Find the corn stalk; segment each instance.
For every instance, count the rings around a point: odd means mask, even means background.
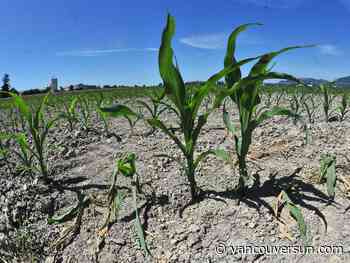
[[[291,50],[301,48],[307,46],[292,46],[278,51],[265,54],[261,56],[256,64],[251,69],[247,77],[242,77],[240,67],[225,77],[225,81],[227,85],[227,89],[223,93],[222,98],[229,96],[233,102],[237,105],[239,113],[240,129],[238,133],[229,122],[228,116],[224,117],[226,127],[234,134],[236,154],[237,154],[239,166],[239,181],[238,190],[241,196],[245,194],[249,177],[247,168],[246,159],[252,140],[252,135],[255,128],[267,119],[277,115],[292,116],[297,118],[297,114],[293,114],[290,110],[276,106],[271,109],[264,110],[257,114],[257,106],[261,103],[260,94],[261,92],[260,87],[264,80],[273,79],[282,79],[291,80],[300,83],[300,81],[292,76],[284,73],[272,72],[267,68],[272,59],[281,54]],[[236,64],[237,60],[235,59],[236,39],[239,34],[253,24],[247,24],[239,27],[231,34],[228,41],[226,55],[224,61],[225,68]]]
[[[164,84],[165,97],[169,99],[173,105],[167,105],[168,109],[175,113],[180,127],[180,131],[183,139],[177,136],[172,128],[168,126],[158,118],[151,118],[147,120],[150,125],[160,130],[173,140],[182,153],[185,159],[184,167],[186,176],[190,186],[192,200],[196,200],[199,196],[199,190],[195,178],[195,171],[199,163],[204,157],[203,155],[195,157],[196,144],[201,130],[207,121],[212,109],[203,113],[199,113],[199,109],[202,104],[203,100],[207,97],[209,93],[215,89],[217,81],[241,66],[252,61],[257,58],[246,59],[231,65],[229,65],[222,70],[211,77],[201,86],[195,89],[190,87],[186,87],[182,78],[178,65],[173,63],[173,50],[171,46],[171,42],[175,31],[175,19],[169,14],[167,18],[167,23],[162,35],[162,40],[159,52],[159,71]]]

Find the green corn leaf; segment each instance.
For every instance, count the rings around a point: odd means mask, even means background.
[[[146,256],[151,256],[151,254],[148,248],[146,241],[142,224],[140,219],[138,210],[137,203],[136,187],[134,185],[133,190],[133,197],[135,213],[136,217],[135,218],[135,224],[136,232],[138,236],[139,246],[140,244],[141,249],[145,252]]]
[[[167,109],[173,112],[177,115],[178,118],[180,118],[180,114],[175,107],[174,107],[168,103],[162,101],[162,102],[159,103],[167,108],[165,109]]]
[[[48,224],[58,224],[66,222],[72,220],[77,214],[78,216],[79,211],[85,207],[88,203],[90,200],[88,196],[79,196],[78,198],[79,200],[77,204],[72,207],[67,209],[62,215],[56,216],[55,216],[48,218]]]
[[[79,206],[77,205],[68,209],[66,210],[68,211],[63,212],[63,214],[58,216],[54,216],[50,218],[48,218],[48,224],[58,224],[66,222],[73,219],[78,213],[79,209],[78,210]]]
[[[173,61],[173,50],[171,46],[171,41],[173,36],[175,32],[175,19],[169,13],[167,19],[167,24],[164,30],[163,30],[161,46],[160,45],[158,61],[159,59],[159,68],[160,74],[165,86],[165,92],[174,103],[178,109],[182,110],[185,104],[186,98],[186,90],[185,85],[178,68],[174,66]]]
[[[106,113],[108,116],[115,117],[134,117],[138,115],[128,107],[124,105],[118,104],[108,107],[101,107],[100,109],[101,111]]]
[[[254,65],[249,74],[249,76],[257,76],[261,74],[264,74],[268,72],[268,66],[272,59],[281,54],[291,50],[302,48],[315,47],[312,45],[307,45],[303,46],[293,46],[281,49],[281,50],[273,52],[268,53],[262,56],[258,62]]]
[[[194,163],[194,167],[197,167],[201,161],[205,159],[206,157],[210,155],[214,155],[220,159],[226,162],[230,162],[231,161],[231,157],[229,153],[223,149],[212,149],[207,151],[206,151],[200,154],[196,159]]]
[[[68,110],[71,115],[74,115],[75,113],[76,105],[78,101],[78,99],[76,96],[72,101],[70,105]]]
[[[30,146],[28,142],[26,134],[22,133],[18,133],[13,136],[16,141],[20,146],[20,147],[22,150],[24,152],[28,150],[30,150]]]
[[[153,111],[151,107],[145,102],[140,100],[137,100],[136,102],[146,108],[153,117]]]
[[[259,23],[251,23],[249,24],[245,24],[238,27],[233,31],[229,37],[227,45],[226,56],[225,54],[224,64],[225,68],[237,63],[237,61],[235,57],[236,41],[238,35],[249,27],[255,25],[263,25]],[[234,83],[240,79],[241,77],[241,71],[239,67],[238,67],[226,76],[225,79],[228,86],[228,87],[232,87]]]
[[[336,157],[332,155],[328,154],[326,154],[321,156],[320,175],[320,180],[322,183],[325,179],[326,180],[327,190],[328,196],[332,199],[333,199],[335,195],[336,179],[337,181],[336,170]]]
[[[155,102],[159,102],[164,99],[165,95],[165,91],[164,89],[160,92],[153,92],[151,96],[152,100],[157,101]]]
[[[125,157],[119,160],[118,161],[117,163],[118,171],[124,175],[126,177],[131,177],[136,173],[136,169],[135,164],[136,156],[134,153],[130,153],[132,154],[129,154]]]
[[[302,238],[306,243],[307,239],[307,227],[303,216],[301,211],[291,200],[285,191],[282,191],[283,195],[283,200],[286,204],[289,211],[291,215],[296,221],[298,225],[298,228]]]
[[[32,121],[32,114],[30,108],[23,99],[22,97],[13,93],[10,93],[10,94],[12,97],[14,105],[18,108],[21,115],[25,118],[28,123],[31,123]]]
[[[55,123],[59,118],[58,116],[57,118],[55,118],[51,120],[46,124],[44,129],[43,130],[41,134],[41,141],[40,139],[41,144],[41,148],[43,148],[44,144],[45,141],[49,131],[53,126]]]
[[[40,125],[40,121],[44,120],[43,119],[43,112],[45,105],[47,105],[50,94],[50,93],[51,92],[47,93],[39,105],[40,106],[36,109],[35,116],[33,122],[33,127],[37,129]]]
[[[241,155],[242,151],[242,138],[236,135],[234,135],[235,145],[236,152],[238,155],[239,156]]]
[[[111,215],[110,222],[108,223],[113,223],[117,221],[120,209],[121,209],[121,206],[126,196],[123,192],[119,191],[118,190],[114,197],[111,211]]]
[[[186,148],[176,135],[172,132],[171,131],[170,129],[166,127],[164,123],[158,119],[147,119],[147,122],[152,126],[160,129],[173,140],[176,144],[181,150],[183,153],[187,153]]]
[[[198,118],[198,122],[196,127],[193,132],[192,139],[193,137],[193,144],[195,145],[196,143],[201,130],[203,127],[207,122],[209,114],[207,112],[206,114],[200,115]]]
[[[327,192],[330,198],[333,199],[335,195],[336,179],[337,179],[336,175],[335,160],[334,160],[328,169],[327,174]]]
[[[275,105],[272,109],[262,112],[258,117],[255,122],[256,127],[265,121],[275,116],[285,116],[299,118],[300,116],[300,115],[295,114],[291,111],[289,109],[283,108],[276,106]]]
[[[205,83],[196,93],[193,98],[190,106],[192,109],[192,115],[195,117],[201,104],[204,98],[210,91],[214,91],[219,90],[219,91],[216,91],[221,95],[216,98],[214,105],[214,109],[218,107],[221,103],[227,92],[228,91],[221,92],[220,93],[220,89],[211,89],[216,86],[215,85],[217,81],[218,81],[229,74],[238,69],[242,66],[259,58],[259,55],[258,57],[254,57],[246,59],[244,59],[234,64],[231,64],[209,78]]]
[[[0,140],[7,140],[14,137],[12,136],[14,135],[8,134],[10,133],[0,132]]]
[[[0,149],[0,157],[4,158],[4,157],[8,155],[8,151],[4,149]]]
[[[223,112],[223,121],[225,125],[226,128],[233,134],[237,133],[238,131],[238,130],[233,124],[230,119],[229,114],[225,109]]]
[[[307,227],[303,216],[300,209],[296,205],[292,203],[288,203],[287,206],[289,210],[291,215],[297,222],[299,231],[303,240],[306,241],[307,239]]]

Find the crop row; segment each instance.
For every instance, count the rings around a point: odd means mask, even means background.
[[[111,92],[72,93],[56,97],[50,93],[43,97],[24,98],[15,94],[10,94],[12,99],[2,102],[0,144],[0,156],[10,172],[16,174],[36,176],[46,184],[53,184],[47,160],[47,137],[56,125],[62,124],[72,133],[78,126],[86,131],[94,129],[91,115],[97,115],[103,127],[102,134],[122,139],[110,130],[110,118],[125,118],[132,128],[140,121],[144,121],[151,129],[143,136],[147,137],[156,131],[162,132],[172,140],[182,154],[184,162],[179,163],[188,182],[193,203],[199,202],[203,196],[196,180],[196,171],[199,165],[209,154],[238,166],[239,172],[239,182],[235,191],[238,195],[238,201],[245,197],[251,177],[247,167],[247,157],[252,141],[254,130],[265,121],[277,115],[292,118],[295,123],[300,122],[304,124],[306,136],[310,125],[314,123],[321,108],[323,121],[345,121],[349,110],[349,93],[345,91],[336,91],[331,87],[321,86],[312,90],[292,75],[272,71],[269,65],[276,56],[294,49],[309,48],[309,46],[295,46],[238,61],[235,57],[236,47],[236,40],[239,34],[249,28],[260,24],[247,24],[237,27],[231,34],[228,40],[223,69],[213,75],[201,85],[186,86],[180,72],[178,65],[173,60],[174,56],[171,44],[175,29],[174,17],[168,15],[166,27],[163,32],[159,55],[159,71],[165,87],[148,90]],[[99,232],[102,243],[111,225],[117,221],[121,204],[127,195],[118,186],[118,174],[130,178],[136,227],[141,248],[150,256],[138,211],[137,200],[140,196],[148,198],[139,185],[135,162],[136,156],[132,153],[126,153],[124,157],[116,161],[109,191],[104,201],[79,193],[77,205],[64,213],[49,218],[48,223],[61,223],[75,218],[75,224],[69,229],[55,242],[56,246],[62,245],[65,239],[71,234],[78,234],[84,210],[91,202],[106,207],[106,220]],[[233,138],[237,164],[233,163],[232,155],[223,149],[215,148],[197,155],[197,143],[203,128],[207,123],[209,116],[215,111],[222,111],[223,126]],[[319,181],[326,184],[330,202],[334,199],[337,179],[335,171],[336,156],[324,155],[321,160]],[[286,189],[281,192],[277,199],[275,215],[278,219],[280,207],[286,207],[297,222],[302,237],[307,244],[306,225],[300,208],[292,202]],[[286,88],[271,88],[264,86],[263,81],[271,79],[283,79],[295,81],[296,85]],[[163,119],[164,113],[173,114],[176,118],[177,127],[170,126]],[[232,123],[229,112],[234,106],[238,111],[240,123]],[[240,67],[255,62],[248,75],[243,77]],[[225,78],[225,85],[218,85],[219,80]],[[117,103],[120,99],[125,99],[123,104]],[[136,95],[130,98],[130,92]],[[20,161],[14,163],[13,158]],[[163,154],[168,158],[174,158]]]

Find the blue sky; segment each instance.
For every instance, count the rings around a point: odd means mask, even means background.
[[[238,25],[251,22],[262,22],[263,26],[252,28],[240,35],[238,42],[237,57],[242,58],[254,56],[291,45],[300,44],[319,44],[316,48],[293,51],[278,58],[275,70],[290,73],[300,77],[313,77],[331,79],[350,75],[350,0],[185,0],[150,0],[146,1],[134,0],[84,0],[3,0],[1,5],[0,28],[0,74],[9,73],[12,86],[18,89],[41,88],[47,85],[51,76],[58,76],[60,86],[81,83],[102,85],[107,84],[156,84],[160,82],[157,63],[157,50],[160,44],[161,33],[165,24],[167,11],[175,16],[177,25],[173,46],[185,81],[204,80],[222,68],[226,40],[230,32]]]

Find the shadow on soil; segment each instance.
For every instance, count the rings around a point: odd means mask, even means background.
[[[190,206],[202,201],[207,198],[226,203],[225,199],[237,200],[237,203],[241,202],[245,203],[248,207],[255,208],[259,214],[260,212],[260,208],[263,207],[267,208],[274,217],[274,210],[271,204],[263,199],[277,197],[282,191],[286,192],[293,203],[299,206],[312,211],[321,219],[325,227],[325,231],[327,232],[327,221],[324,215],[319,208],[309,202],[324,204],[324,206],[332,205],[337,203],[329,199],[327,195],[319,190],[314,185],[305,182],[298,178],[298,175],[302,168],[297,168],[291,175],[284,177],[276,178],[276,174],[270,177],[270,179],[261,184],[260,177],[257,173],[254,176],[254,183],[250,189],[246,192],[244,196],[240,196],[237,192],[233,191],[220,191],[222,192],[203,190],[200,194],[199,200],[192,201],[185,205],[180,211],[180,217],[182,217],[184,210]],[[216,196],[213,198],[210,196]]]

